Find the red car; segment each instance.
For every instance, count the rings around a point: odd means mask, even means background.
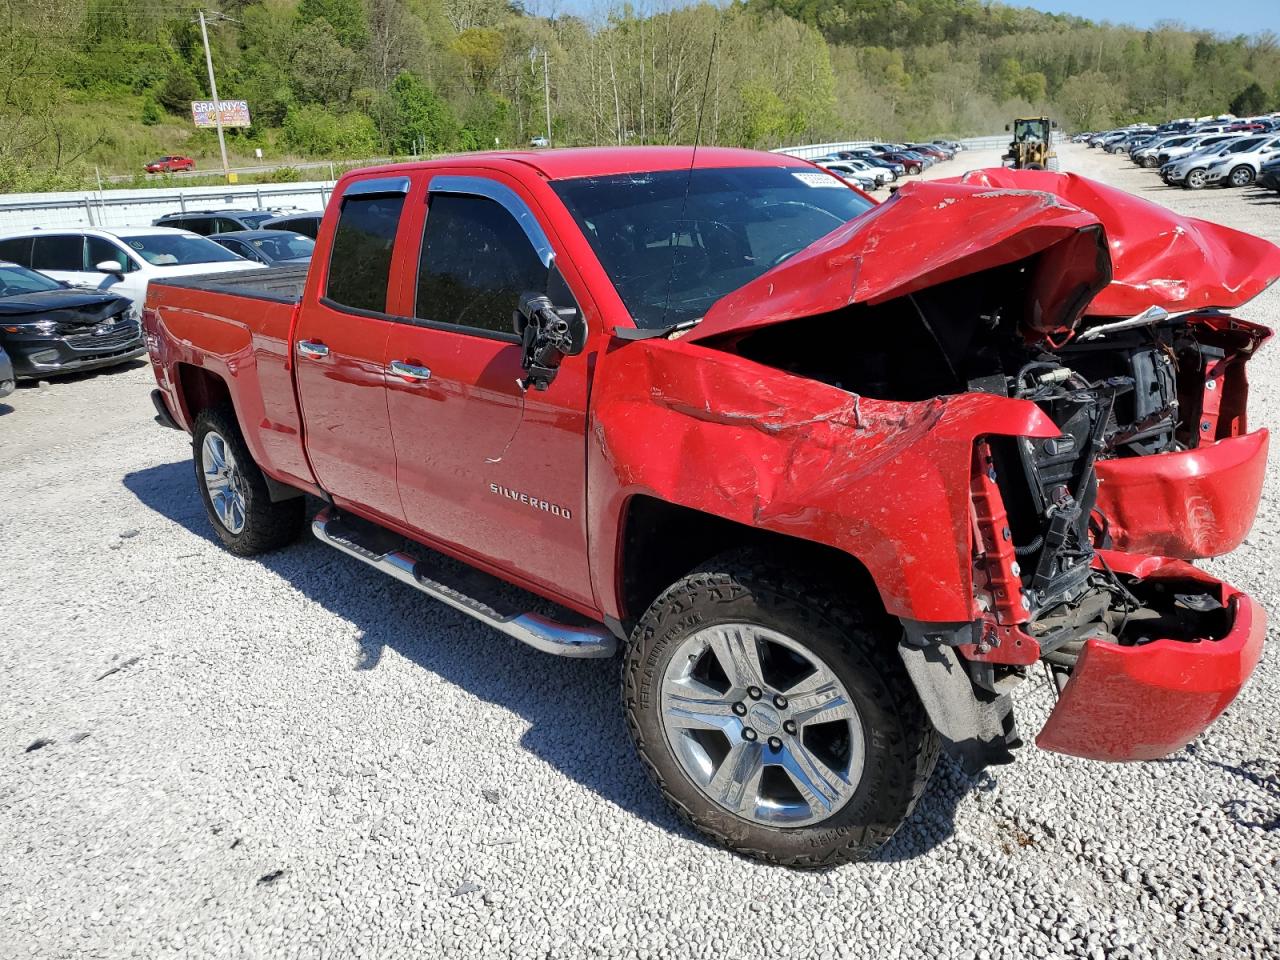
[[[169,173],[186,170],[194,170],[196,161],[189,157],[175,155],[162,157],[145,165],[145,172],[150,173]]]
[[[868,856],[914,809],[943,743],[971,769],[1008,761],[1020,745],[1010,692],[1044,667],[1061,690],[1039,747],[1098,760],[1144,760],[1180,751],[1229,705],[1260,659],[1266,616],[1252,598],[1186,561],[1235,549],[1259,507],[1268,434],[1248,428],[1246,362],[1270,332],[1227,313],[1280,277],[1280,248],[1078,177],[1031,171],[979,171],[953,181],[908,184],[880,205],[801,159],[743,150],[644,147],[479,154],[350,172],[341,179],[324,216],[311,265],[151,284],[144,313],[159,422],[192,433],[195,484],[215,533],[231,552],[245,556],[288,545],[306,525],[304,493],[324,501],[310,528],[323,543],[539,650],[574,657],[606,657],[623,647],[623,709],[646,770],[679,812],[714,840],[765,860],[810,868]],[[369,591],[367,580],[346,569],[347,590]]]

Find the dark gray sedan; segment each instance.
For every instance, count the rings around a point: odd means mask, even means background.
[[[244,258],[268,265],[299,265],[309,263],[315,244],[311,238],[292,231],[269,229],[252,230],[234,231],[211,235],[209,239]]]

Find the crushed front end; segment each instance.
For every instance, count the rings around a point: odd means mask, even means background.
[[[1047,669],[1060,699],[1038,742],[1045,749],[1108,760],[1146,759],[1175,751],[1199,734],[1242,688],[1259,656],[1265,614],[1247,596],[1184,562],[1229,552],[1244,538],[1258,509],[1268,446],[1267,431],[1248,432],[1246,364],[1271,331],[1226,314],[1280,278],[1280,249],[1259,239],[1173,214],[1126,194],[1071,176],[984,171],[957,183],[905,189],[862,220],[717,304],[693,337],[742,357],[867,398],[910,406],[975,393],[1037,409],[1049,423],[1033,437],[975,423],[967,502],[972,594],[968,618],[946,622],[895,609],[905,628],[903,658],[935,724],[970,768],[1007,761],[1018,740],[1009,692],[1036,670]],[[895,261],[878,255],[887,249],[911,253]]]

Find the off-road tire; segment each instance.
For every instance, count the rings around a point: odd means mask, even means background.
[[[731,554],[707,564],[672,585],[649,607],[631,634],[623,660],[623,701],[628,725],[644,766],[668,802],[685,821],[714,841],[748,857],[794,868],[815,869],[865,859],[889,840],[912,811],[925,788],[937,760],[940,743],[896,650],[901,628],[881,612],[871,617],[834,598],[837,592],[747,554]],[[687,636],[716,622],[755,622],[798,641],[823,659],[848,690],[863,725],[866,755],[861,778],[851,799],[827,819],[801,827],[768,826],[734,815],[707,798],[686,774],[668,744],[660,718],[661,686],[669,661]]]
[[[305,503],[302,497],[272,502],[265,478],[248,449],[232,409],[226,405],[203,410],[196,418],[193,434],[193,459],[196,484],[210,522],[219,539],[230,552],[242,556],[256,555],[288,545],[297,539],[305,520]],[[235,458],[237,470],[242,474],[245,522],[239,533],[232,533],[217,516],[202,471],[201,449],[206,435],[214,430],[221,436]]]

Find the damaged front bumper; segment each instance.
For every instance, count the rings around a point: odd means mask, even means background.
[[[1091,639],[1086,642],[1056,706],[1035,742],[1041,749],[1098,760],[1111,761],[1151,760],[1176,752],[1201,734],[1240,693],[1260,658],[1266,624],[1264,610],[1246,594],[1182,561],[1101,551],[1099,555],[1117,575],[1127,575],[1150,590],[1192,583],[1222,606],[1202,615],[1202,634],[1192,639],[1170,639],[1157,636],[1131,646]]]
[[[1102,543],[1127,552],[1193,559],[1219,556],[1237,548],[1247,534],[1259,506],[1269,446],[1268,431],[1262,430],[1185,451],[1097,462],[1096,469],[1098,480],[1097,510],[1106,517],[1108,542]]]

